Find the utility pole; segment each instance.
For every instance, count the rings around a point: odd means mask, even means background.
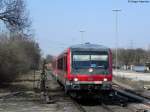
[[[118,33],[118,12],[122,12],[121,11],[120,9],[116,9],[111,11],[115,12],[115,32],[116,44],[116,48],[115,52],[116,50],[115,54],[116,54],[115,64],[116,68],[115,66],[116,70],[116,74],[118,74],[117,68],[118,66],[118,42],[119,38]]]
[[[81,43],[84,43],[84,35],[85,31],[84,30],[80,30],[81,36]]]

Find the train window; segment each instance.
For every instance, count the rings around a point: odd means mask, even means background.
[[[73,55],[73,61],[89,61],[90,59],[90,55]]]
[[[107,61],[108,59],[108,55],[91,55],[91,60],[96,61]]]
[[[63,63],[64,67],[63,66],[64,71],[67,71],[67,57],[65,55]]]
[[[80,51],[76,52],[73,52],[72,55],[72,71],[75,75],[76,73],[79,74],[77,73],[88,74],[107,74],[109,73],[108,69],[109,67],[109,63],[108,56],[109,56],[108,52],[102,51],[98,52],[92,51]],[[92,72],[88,72],[89,67],[90,68],[93,68],[94,71],[91,73]]]
[[[57,66],[58,69],[62,70],[63,68],[63,58],[59,58],[61,59],[58,59]]]
[[[59,59],[58,58],[57,65],[57,69],[67,71],[67,57],[63,57]]]

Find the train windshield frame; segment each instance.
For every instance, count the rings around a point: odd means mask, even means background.
[[[70,71],[74,74],[105,74],[105,75],[109,74],[109,55],[108,51],[72,51],[72,71]]]

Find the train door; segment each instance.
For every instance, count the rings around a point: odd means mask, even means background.
[[[68,72],[67,71],[67,56],[66,54],[63,58],[63,75],[64,73],[63,77],[64,81],[63,79],[64,84],[66,81]]]

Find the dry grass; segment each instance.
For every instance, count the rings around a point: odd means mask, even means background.
[[[34,74],[34,71],[30,71],[29,73],[20,75],[16,78],[16,80],[10,83],[6,83],[2,86],[0,87],[0,91],[31,91],[36,88],[37,88],[40,78],[40,73],[42,72],[38,71],[37,70]]]
[[[137,91],[144,91],[145,89],[143,88],[147,85],[150,85],[150,82],[146,81],[134,81],[128,78],[120,77],[118,77],[114,76],[114,80],[115,80],[124,85],[130,86],[132,88]]]
[[[30,72],[26,74],[22,74],[18,76],[14,82],[27,81],[36,81],[40,79],[40,75],[41,71],[37,71],[33,72],[35,71],[30,71]]]

